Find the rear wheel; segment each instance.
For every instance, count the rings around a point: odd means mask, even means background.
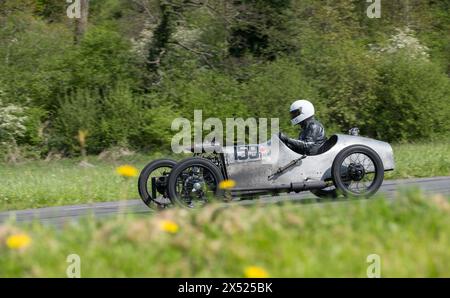
[[[159,159],[161,160],[156,160],[148,164],[142,171],[139,177],[138,184],[138,190],[141,198],[145,204],[151,208],[155,208],[160,209],[168,207],[171,203],[171,202],[168,196],[167,185],[169,175],[172,169],[177,163],[176,161],[168,159]]]
[[[355,145],[344,149],[338,154],[333,162],[332,169],[332,174],[335,187],[337,191],[347,196],[368,197],[376,193],[383,181],[384,177],[384,170],[382,161],[377,153],[370,148],[360,145]]]
[[[172,171],[169,178],[168,187],[169,196],[173,203],[186,208],[200,208],[218,197],[223,197],[224,193],[218,188],[219,184],[224,178],[219,168],[212,162],[203,158],[194,157],[186,159],[178,164]]]

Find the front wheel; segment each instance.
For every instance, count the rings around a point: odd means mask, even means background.
[[[377,153],[370,148],[362,145],[355,145],[346,148],[339,153],[333,162],[332,169],[332,174],[335,187],[338,191],[346,196],[369,197],[377,192],[383,182],[384,176],[384,169],[382,161]]]
[[[208,160],[203,158],[194,157],[192,158],[188,158],[178,164],[173,169],[169,177],[168,188],[169,197],[173,203],[186,208],[200,208],[218,197],[223,197],[224,195],[223,191],[219,189],[219,184],[224,178],[220,170],[215,164]]]

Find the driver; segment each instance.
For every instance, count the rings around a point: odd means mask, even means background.
[[[279,138],[292,150],[303,155],[313,155],[317,154],[318,150],[323,144],[326,141],[325,130],[322,124],[314,118],[315,110],[313,104],[306,100],[297,100],[290,106],[291,121],[293,125],[300,124],[301,130],[298,140],[290,138],[281,132],[279,134]]]

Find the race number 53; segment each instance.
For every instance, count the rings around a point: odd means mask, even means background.
[[[241,161],[248,160],[254,160],[259,159],[259,150],[258,145],[238,145],[234,147],[234,152],[235,160]]]

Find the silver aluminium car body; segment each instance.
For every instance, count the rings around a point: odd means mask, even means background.
[[[385,142],[376,140],[370,138],[358,136],[337,134],[331,137],[328,142],[329,148],[323,153],[316,155],[303,157],[289,148],[275,135],[266,143],[250,145],[242,145],[228,146],[221,149],[224,154],[228,178],[234,180],[237,188],[244,188],[249,186],[260,187],[274,186],[298,182],[313,181],[323,181],[332,179],[331,169],[334,160],[338,153],[350,146],[355,145],[362,145],[370,148],[378,154],[383,163],[384,171],[394,170],[394,160],[393,151],[391,145]],[[294,160],[298,160],[297,164],[287,169],[278,175],[274,175],[278,169],[285,166]]]

